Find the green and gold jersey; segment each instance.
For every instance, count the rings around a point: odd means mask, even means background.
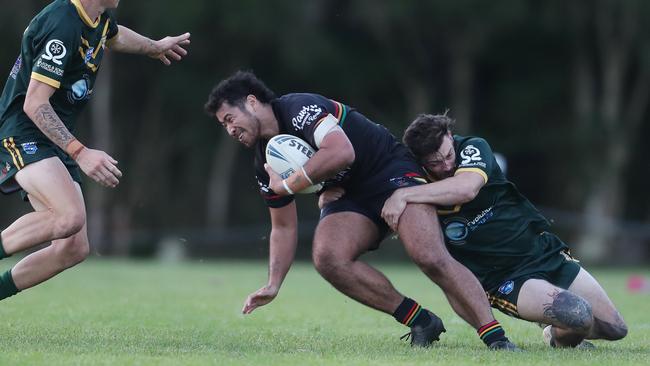
[[[118,26],[109,14],[105,13],[95,20],[91,20],[78,0],[55,0],[41,11],[30,23],[23,35],[20,55],[11,70],[0,99],[0,137],[41,135],[39,129],[23,111],[24,102],[30,80],[34,79],[58,89],[49,100],[53,108],[69,130],[74,131],[76,117],[92,95],[96,77],[103,55],[106,41],[118,34]]]
[[[488,143],[483,138],[454,136],[457,167],[455,174],[470,171],[481,175],[486,183],[472,201],[451,207],[438,207],[438,214],[447,247],[452,255],[474,273],[486,289],[494,285],[502,276],[510,273],[521,264],[538,255],[543,248],[538,248],[533,237],[549,228],[550,224],[541,214],[517,189],[514,184],[507,180],[499,166]]]

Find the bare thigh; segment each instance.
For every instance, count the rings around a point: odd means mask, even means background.
[[[375,243],[379,240],[379,232],[376,226],[370,219],[365,216],[355,212],[346,211],[331,214],[321,219],[316,229],[314,237],[314,256],[325,255],[350,260],[355,259],[372,248]]]

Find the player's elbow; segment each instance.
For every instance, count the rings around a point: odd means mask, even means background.
[[[466,203],[472,201],[477,196],[480,189],[473,186],[471,185],[463,184],[457,186],[457,195],[459,203]]]
[[[26,115],[31,118],[35,115],[36,108],[38,107],[34,100],[31,98],[26,98],[24,103],[23,106],[23,110]]]

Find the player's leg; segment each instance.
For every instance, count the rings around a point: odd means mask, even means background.
[[[81,262],[88,256],[89,250],[89,245],[85,223],[81,230],[75,234],[69,237],[52,241],[51,245],[35,252],[25,257],[12,268],[12,275],[17,288],[23,290],[32,287]],[[28,197],[33,207],[38,211],[47,210],[48,208],[45,204],[33,196],[29,195]],[[79,197],[83,201],[81,189],[75,181],[75,187]]]
[[[550,331],[554,342],[553,346],[565,347],[578,345],[589,333],[594,323],[592,305],[583,297],[571,291],[567,291],[552,284],[545,280],[537,279],[528,279],[523,283],[517,299],[517,312],[522,319],[551,325]]]
[[[13,268],[0,276],[0,299],[12,296],[20,290],[30,287],[47,279],[64,269],[82,260],[88,254],[88,246],[85,231],[85,209],[80,189],[70,176],[68,171],[58,158],[48,158],[28,165],[16,174],[16,180],[27,193],[37,211],[24,215],[2,233],[3,246],[9,254],[54,240],[56,244],[26,257]],[[55,239],[70,238],[59,243]]]
[[[460,316],[477,330],[481,338],[488,346],[497,341],[506,341],[505,334],[493,315],[487,297],[478,280],[468,269],[454,259],[446,249],[438,223],[437,214],[433,206],[421,204],[409,204],[401,216],[398,229],[400,237],[409,255],[425,274],[443,290],[453,308]]]
[[[585,270],[581,268],[578,274],[568,290],[586,299],[591,305],[594,320],[591,328],[586,338],[593,339],[618,340],[624,338],[627,334],[628,329],[626,324],[622,317],[599,283]]]
[[[374,268],[359,260],[360,256],[371,248],[380,238],[379,230],[374,222],[365,216],[355,212],[345,211],[330,214],[322,218],[315,232],[313,248],[313,258],[315,266],[319,273],[339,291],[361,303],[378,310],[391,315],[399,322],[412,328],[412,345],[427,346],[439,337],[440,333],[445,331],[442,321],[431,312],[423,308],[415,301],[399,293],[385,276]]]
[[[27,165],[16,174],[15,178],[19,185],[31,196],[35,197],[46,206],[46,210],[31,212],[19,218],[1,233],[2,243],[5,253],[10,255],[23,250],[52,240],[69,237],[80,231],[85,223],[85,209],[84,204],[66,167],[57,157],[51,157]]]

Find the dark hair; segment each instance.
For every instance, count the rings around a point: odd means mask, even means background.
[[[436,115],[428,114],[419,114],[407,128],[404,133],[403,140],[404,144],[408,147],[418,160],[420,160],[433,153],[437,152],[441,145],[446,134],[452,131],[455,121],[445,114]]]
[[[204,106],[204,110],[208,115],[213,116],[225,101],[230,105],[243,107],[244,101],[248,95],[253,95],[262,103],[268,103],[275,98],[275,94],[259,79],[250,71],[237,71],[236,73],[218,83],[213,89],[209,95],[208,100]]]

